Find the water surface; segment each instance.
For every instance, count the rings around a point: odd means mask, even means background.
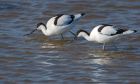
[[[111,0],[107,1],[101,0],[55,0],[57,1],[49,0],[1,0],[0,3],[0,83],[5,84],[139,84],[140,82],[140,37],[139,32],[133,35],[128,36],[123,38],[116,42],[117,49],[112,45],[107,45],[107,50],[105,51],[102,50],[102,45],[97,43],[88,42],[83,39],[79,39],[75,41],[70,41],[74,37],[69,33],[65,35],[65,40],[60,40],[60,36],[49,38],[45,36],[39,31],[30,36],[26,37],[23,36],[24,34],[29,33],[32,29],[36,28],[36,24],[40,22],[46,23],[49,18],[57,14],[74,14],[82,12],[88,13],[81,19],[73,29],[72,31],[76,33],[77,30],[82,29],[86,30],[90,32],[94,26],[105,23],[114,25],[123,26],[140,31],[139,27],[140,27],[140,0]]]

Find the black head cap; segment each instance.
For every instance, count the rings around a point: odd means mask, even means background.
[[[38,23],[37,25],[37,29],[40,25],[42,25],[46,27],[46,25],[45,24],[41,22],[42,23]]]
[[[83,30],[78,30],[80,31],[77,31],[76,35],[77,37],[80,32],[84,32],[88,35],[90,35],[87,31]]]

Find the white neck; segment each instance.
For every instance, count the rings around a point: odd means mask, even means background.
[[[40,27],[42,28],[40,28],[44,35],[48,36],[48,34],[47,30],[45,26],[41,25]]]
[[[86,40],[91,41],[93,39],[91,39],[89,34],[88,36],[88,34],[84,32],[80,32],[78,35],[78,37],[84,37]]]

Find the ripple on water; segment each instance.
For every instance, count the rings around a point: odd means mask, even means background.
[[[8,10],[17,9],[18,7],[16,4],[7,2],[8,3],[4,2],[1,2],[0,5],[0,10]]]
[[[67,34],[65,40],[61,40],[60,36],[52,37],[48,37],[44,35],[39,31],[29,36],[23,37],[24,34],[29,33],[32,29],[36,28],[36,24],[39,22],[43,22],[46,23],[49,18],[59,13],[68,14],[74,14],[82,12],[85,12],[86,14],[77,24],[73,29],[73,32],[75,32],[79,29],[92,30],[93,26],[99,24],[108,23],[118,25],[123,25],[131,29],[135,29],[139,31],[139,19],[140,11],[139,0],[112,0],[108,1],[100,0],[50,0],[5,0],[1,0],[0,3],[0,65],[0,83],[4,83],[11,84],[19,83],[24,84],[22,83],[54,84],[95,84],[102,83],[106,84],[111,83],[109,84],[135,83],[139,84],[140,70],[140,45],[139,43],[140,39],[139,32],[129,37],[126,37],[116,43],[118,50],[111,45],[107,45],[107,50],[103,51],[102,49],[102,45],[98,44],[99,43],[88,42],[82,38],[77,40],[71,41],[74,37]]]
[[[15,11],[16,12],[13,11],[11,12],[0,14],[0,19],[5,19],[16,18],[21,14],[19,13]]]

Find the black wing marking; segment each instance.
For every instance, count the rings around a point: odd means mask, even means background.
[[[74,17],[74,15],[70,15],[71,19],[67,24],[71,24],[74,20],[75,15]]]
[[[121,34],[126,31],[129,31],[126,29],[118,29],[116,33],[115,34],[111,34],[111,36],[119,34]]]
[[[54,21],[54,25],[56,25],[61,26],[70,24],[74,21],[75,17],[74,15],[67,15],[61,14],[57,16],[56,17]]]
[[[60,17],[64,15],[65,14],[57,14],[56,18],[55,19],[54,24],[57,25],[57,22]]]
[[[104,27],[108,26],[112,26],[114,25],[106,24],[102,24],[102,25],[98,30],[98,32],[101,32]]]

